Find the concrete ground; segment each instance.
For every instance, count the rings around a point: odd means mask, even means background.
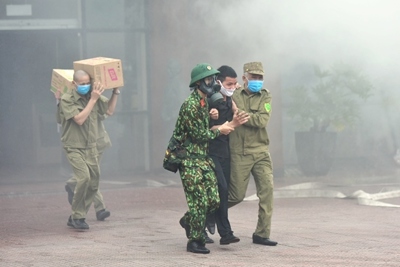
[[[252,243],[251,237],[256,225],[258,207],[253,183],[249,184],[248,199],[239,205],[229,210],[231,224],[236,235],[242,239],[239,243],[220,246],[218,233],[211,237],[217,242],[206,246],[212,251],[207,256],[186,252],[186,239],[184,231],[177,222],[186,210],[186,203],[178,175],[166,172],[133,176],[103,177],[100,188],[112,216],[102,222],[96,220],[94,210],[89,211],[87,222],[91,229],[82,233],[70,228],[66,224],[70,211],[64,186],[65,177],[38,171],[19,174],[0,172],[0,266],[11,267],[36,266],[232,266],[400,266],[400,217],[399,180],[396,175],[364,179],[363,177],[330,176],[312,180],[295,174],[288,177],[275,179],[275,197],[271,239],[278,241],[279,245],[275,247],[266,247]]]

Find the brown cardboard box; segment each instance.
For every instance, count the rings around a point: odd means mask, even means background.
[[[93,80],[93,82],[101,82],[106,89],[111,89],[124,86],[122,65],[121,60],[117,59],[101,57],[95,57],[97,58],[92,58],[73,62],[74,70],[83,70],[87,72]]]
[[[70,90],[74,89],[74,85],[72,84],[73,78],[74,70],[66,69],[53,69],[51,82],[51,86],[50,90],[55,94],[57,90],[58,91],[62,94],[61,95],[65,93]]]

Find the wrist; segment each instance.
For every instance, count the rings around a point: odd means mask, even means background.
[[[113,89],[113,94],[115,95],[119,95],[120,94],[120,90],[116,88],[117,89]]]

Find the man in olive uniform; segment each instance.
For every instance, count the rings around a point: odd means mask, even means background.
[[[173,136],[177,140],[185,145],[187,153],[179,167],[179,171],[183,186],[189,210],[185,214],[179,221],[180,225],[186,230],[186,234],[188,239],[187,248],[187,252],[201,253],[205,254],[210,252],[205,246],[205,238],[203,234],[205,225],[206,215],[216,210],[219,205],[219,200],[217,182],[213,168],[214,164],[212,160],[208,155],[208,146],[209,140],[213,139],[222,134],[227,134],[234,129],[225,123],[214,130],[209,130],[209,116],[207,96],[214,95],[215,75],[220,73],[208,64],[204,63],[194,67],[191,73],[191,79],[190,86],[193,90],[190,96],[185,100],[180,109]]]
[[[72,213],[68,220],[67,225],[79,229],[89,229],[89,225],[85,221],[86,215],[93,201],[94,196],[98,190],[99,178],[100,174],[96,144],[98,137],[98,121],[99,115],[105,115],[109,109],[113,111],[117,101],[117,97],[112,96],[109,102],[107,98],[100,96],[104,91],[104,87],[99,83],[95,83],[92,88],[90,76],[84,71],[80,70],[74,72],[73,83],[77,89],[63,95],[59,104],[59,117],[62,127],[62,134],[61,139],[63,146],[76,178],[77,182],[71,207]]]
[[[99,137],[97,141],[98,159],[100,165],[101,158],[103,153],[106,148],[111,147],[111,142],[108,134],[105,129],[103,121],[108,115],[99,116],[98,123],[98,133]],[[97,220],[102,221],[110,216],[110,211],[106,210],[106,207],[103,199],[103,195],[101,193],[99,188],[94,197],[93,202]],[[68,200],[71,205],[72,203],[74,192],[77,182],[77,180],[75,176],[71,177],[66,183],[65,188],[68,194]],[[113,93],[118,95],[120,90],[115,89]],[[118,90],[118,92],[116,94],[116,90]]]
[[[258,221],[256,229],[253,235],[253,243],[262,245],[275,246],[277,242],[270,240],[271,222],[273,207],[273,176],[272,163],[268,147],[269,145],[269,140],[266,128],[271,115],[271,95],[269,91],[263,88],[263,84],[264,70],[261,62],[251,62],[244,64],[244,73],[242,78],[244,83],[243,87],[236,90],[232,97],[237,107],[240,111],[244,111],[250,114],[250,118],[247,122],[230,134],[231,166],[231,178],[229,192],[229,206],[231,207],[241,202],[245,197],[251,173],[254,178],[259,202]]]

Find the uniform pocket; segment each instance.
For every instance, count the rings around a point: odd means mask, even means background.
[[[249,106],[251,112],[254,113],[258,112],[260,109],[260,100],[262,99],[253,99],[253,101],[251,101],[250,106],[250,108]]]

